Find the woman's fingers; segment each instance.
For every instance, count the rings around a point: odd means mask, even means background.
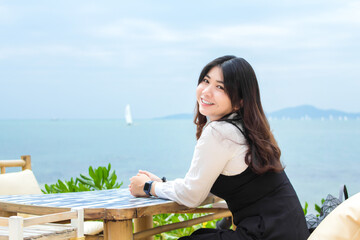
[[[147,177],[151,177],[152,174],[151,173],[147,171],[139,170],[138,174],[143,174],[149,176]]]

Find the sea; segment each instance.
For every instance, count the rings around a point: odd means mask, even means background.
[[[168,180],[184,177],[190,165],[196,140],[195,135],[195,127],[191,119],[152,119],[134,120],[134,125],[128,126],[123,119],[103,120],[56,120],[0,120],[0,159],[19,159],[21,155],[31,155],[33,171],[40,185],[55,183],[58,179],[68,180],[72,177],[76,178],[80,173],[88,174],[88,167],[106,166],[110,163],[112,169],[116,172],[119,182],[123,182],[122,188],[127,188],[130,177],[136,174],[140,169],[150,171],[161,177],[165,175]],[[346,185],[350,196],[360,191],[360,120],[351,119],[347,120],[304,120],[277,119],[269,121],[271,128],[280,146],[282,152],[281,159],[285,166],[285,170],[296,191],[303,206],[307,201],[310,208],[328,195],[339,196],[339,190],[342,185]]]

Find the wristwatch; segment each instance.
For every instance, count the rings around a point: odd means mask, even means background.
[[[151,189],[153,182],[154,181],[147,181],[149,182],[145,182],[144,187],[143,189],[145,193],[149,196],[153,196],[151,194]]]

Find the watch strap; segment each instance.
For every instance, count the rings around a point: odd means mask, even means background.
[[[149,182],[145,182],[144,187],[143,189],[146,194],[146,195],[151,196],[152,196],[151,192],[151,188],[153,183],[153,181],[147,181]]]

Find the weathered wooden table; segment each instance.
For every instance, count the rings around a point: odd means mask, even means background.
[[[168,225],[152,229],[152,216],[157,214],[168,213],[196,213],[212,213],[212,214],[193,221],[189,224],[173,224],[177,228],[188,226],[210,220],[232,215],[227,209],[219,208],[202,208],[190,209],[184,206],[169,200],[154,198],[136,198],[131,195],[127,189],[114,189],[112,190],[107,190],[84,192],[54,194],[22,195],[0,196],[0,214],[9,216],[9,215],[18,213],[39,214],[38,215],[67,211],[74,207],[80,207],[84,208],[86,220],[103,220],[104,224],[104,239],[118,240],[129,239],[149,239],[148,237],[161,232],[167,231],[175,228]],[[215,197],[208,197],[202,205],[214,203],[222,199]],[[132,220],[134,220],[134,230],[133,232]]]

